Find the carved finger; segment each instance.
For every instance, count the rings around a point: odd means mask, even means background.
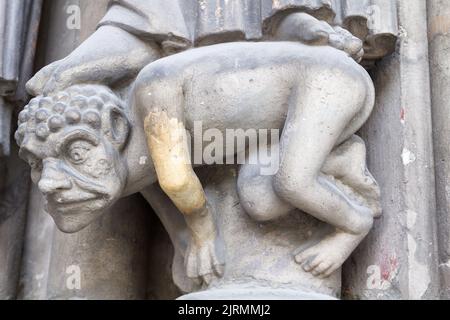
[[[224,272],[224,264],[218,263],[213,265],[214,271],[216,275],[216,276],[221,277],[223,276]]]
[[[214,265],[219,264],[215,255],[215,254],[211,252],[214,250],[211,246],[207,245],[205,247],[205,245],[200,248],[200,258],[199,256],[200,269],[199,271],[200,275],[214,275]]]
[[[210,258],[213,270],[215,275],[219,277],[223,276],[224,270],[224,265],[219,261],[215,252],[215,249],[213,245],[211,248],[210,246]]]
[[[207,285],[209,285],[212,281],[214,279],[214,275],[210,274],[205,274],[207,275],[203,275],[202,278],[203,282]]]
[[[186,273],[188,277],[194,279],[199,278],[198,268],[197,261],[197,257],[196,252],[194,252],[192,247],[193,246],[189,245],[185,262]]]

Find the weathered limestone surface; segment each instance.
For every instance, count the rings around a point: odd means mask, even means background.
[[[21,270],[21,261],[23,246],[23,240],[26,217],[26,213],[29,184],[29,171],[26,164],[18,158],[17,154],[18,150],[16,146],[12,147],[12,155],[4,160],[0,159],[3,163],[4,167],[0,166],[0,174],[2,178],[0,181],[0,300],[17,298],[17,288],[19,281],[19,277]]]
[[[335,272],[330,278],[320,279],[305,271],[293,258],[294,253],[301,247],[307,247],[320,240],[326,234],[333,230],[325,224],[311,217],[296,210],[289,215],[274,222],[256,222],[243,210],[235,187],[237,182],[238,166],[219,167],[203,168],[197,171],[205,187],[205,191],[209,200],[214,205],[215,220],[220,232],[220,239],[223,243],[223,252],[227,264],[223,277],[213,281],[206,290],[183,296],[179,299],[284,299],[292,300],[313,299],[335,299],[340,297],[340,291],[341,281],[340,272]]]
[[[449,51],[450,45],[450,2],[442,0],[427,1],[428,18],[429,48],[432,100],[433,122],[433,131],[435,158],[437,205],[437,209],[439,233],[439,254],[440,270],[442,286],[442,298],[450,299],[450,160],[450,144],[448,143],[450,135],[450,55]]]
[[[56,229],[53,235],[51,257],[48,273],[49,277],[47,285],[47,299],[94,299],[98,297],[105,299],[145,299],[147,286],[146,278],[148,265],[147,261],[148,241],[148,220],[149,212],[144,212],[145,204],[140,196],[134,196],[117,203],[108,214],[102,217],[87,228],[75,234],[65,234]],[[80,282],[78,287],[76,275],[80,275]]]
[[[359,65],[364,55],[362,38],[365,49],[385,49],[381,56],[391,51],[387,42],[370,40],[378,34],[395,36],[394,7],[383,6],[391,18],[370,21],[368,16],[361,17],[369,29],[353,30],[356,26],[346,16],[350,11],[356,18],[365,7],[346,3],[332,8],[328,2],[318,1],[316,5],[300,0],[287,1],[283,4],[260,1],[261,8],[243,9],[243,21],[252,16],[267,19],[256,22],[265,35],[260,43],[230,43],[190,50],[159,60],[161,52],[183,40],[188,45],[197,45],[196,23],[187,17],[179,1],[165,2],[168,12],[157,2],[126,0],[110,8],[99,29],[66,58],[43,69],[28,83],[28,90],[37,96],[19,115],[19,127],[15,136],[21,147],[21,155],[31,166],[33,180],[45,196],[48,210],[60,230],[77,235],[63,237],[57,232],[53,234],[46,287],[49,298],[83,298],[107,293],[134,299],[142,290],[139,286],[127,291],[111,282],[112,288],[103,287],[101,293],[92,288],[82,291],[80,278],[75,284],[78,295],[74,295],[62,271],[74,266],[81,275],[81,265],[97,264],[91,260],[99,242],[113,235],[107,230],[98,231],[95,227],[106,218],[103,213],[116,210],[112,206],[120,197],[144,190],[158,181],[162,189],[184,217],[184,225],[173,234],[172,221],[156,210],[175,245],[180,244],[187,276],[203,283],[206,292],[194,293],[183,298],[216,295],[226,297],[235,284],[241,297],[251,298],[254,291],[261,297],[274,295],[280,298],[339,297],[341,265],[371,229],[373,220],[380,212],[378,187],[365,165],[366,150],[363,141],[353,135],[367,119],[374,105],[374,87],[366,71]],[[266,177],[258,166],[243,165],[240,171],[237,192],[232,194],[237,181],[230,180],[226,188],[237,212],[225,206],[230,204],[223,198],[208,197],[191,165],[185,131],[196,120],[205,122],[205,129],[227,129],[282,130],[280,152],[270,155],[280,161],[280,170]],[[302,210],[327,224],[310,224],[310,217],[298,222],[282,220],[293,209]],[[329,24],[314,17],[333,22],[319,13],[328,10],[331,17],[342,12],[340,24],[361,37],[357,38],[342,27]],[[241,40],[237,38],[222,39],[213,25],[200,37],[211,36],[215,43]],[[105,248],[104,257],[111,255],[120,262],[129,259],[113,251],[125,244]],[[137,78],[126,99],[120,89],[137,72]],[[264,220],[269,227],[264,234],[245,233]],[[243,208],[253,221],[239,220],[218,221],[230,213],[234,216],[245,216]],[[280,239],[270,234],[270,227],[286,236],[283,246],[276,246]],[[228,158],[245,151],[245,146],[237,146],[223,155]],[[260,250],[239,243],[251,243],[254,237],[264,244]],[[93,287],[102,277],[90,278],[88,269],[86,278]],[[77,243],[91,243],[84,252],[78,251]],[[200,17],[213,5],[198,6]],[[270,96],[261,95],[261,87],[271,87]],[[88,9],[80,2],[75,8],[78,14]],[[274,247],[281,256],[266,253],[264,249]],[[212,98],[206,83],[214,83]],[[140,19],[129,10],[131,6],[138,10]],[[188,241],[177,241],[183,234],[189,235]],[[231,254],[237,248],[242,250],[235,259]],[[240,117],[229,110],[239,111],[248,117]],[[242,266],[242,257],[246,257],[251,262]],[[50,46],[57,38],[50,38],[45,47]],[[217,4],[216,11],[229,10]],[[140,228],[128,233],[141,235]],[[269,261],[259,261],[261,256],[268,257]],[[59,17],[48,20],[58,24]],[[140,161],[149,156],[152,162]],[[141,278],[142,271],[132,275]],[[153,19],[160,16],[160,25]]]
[[[398,1],[400,34],[397,52],[378,65],[373,74],[377,95],[377,101],[374,112],[362,131],[368,146],[368,164],[380,186],[383,211],[382,217],[374,223],[374,229],[348,262],[344,272],[344,293],[348,298],[371,299],[435,299],[439,297],[439,283],[437,267],[437,245],[433,151],[427,38],[426,1],[416,0],[412,1]]]
[[[26,230],[25,229],[23,256],[21,263],[20,280],[20,286],[17,294],[19,299],[28,300],[45,300],[47,297],[47,282],[49,278],[49,267],[52,250],[52,238],[56,228],[51,218],[44,209],[44,204],[42,196],[37,187],[32,185],[28,197],[28,204]]]
[[[2,1],[0,3],[0,271],[0,299],[13,299],[17,297],[17,288],[20,271],[20,264],[23,246],[23,237],[26,219],[26,212],[29,175],[23,162],[19,160],[17,153],[18,149],[15,143],[11,143],[12,122],[15,117],[15,109],[22,106],[27,100],[24,85],[31,75],[34,62],[35,45],[40,17],[42,1]]]
[[[363,58],[363,42],[345,29],[316,19],[313,12],[331,10],[330,15],[345,13],[339,23],[355,33],[353,22],[345,17],[349,11],[369,24],[369,17],[360,12],[365,6],[330,7],[327,2],[318,1],[317,6],[302,0],[271,4],[267,22],[257,22],[260,30],[267,33],[260,43],[230,43],[190,50],[160,60],[162,50],[174,45],[177,36],[197,46],[188,22],[184,34],[175,34],[186,12],[179,12],[179,20],[168,20],[183,6],[177,1],[165,2],[168,12],[157,2],[126,0],[110,8],[100,28],[90,36],[66,58],[43,69],[28,83],[28,90],[36,96],[19,115],[19,127],[15,136],[21,147],[21,155],[32,167],[32,178],[46,198],[47,209],[61,231],[78,234],[64,236],[55,230],[50,238],[49,267],[45,284],[48,298],[90,298],[101,295],[107,298],[142,298],[146,263],[145,221],[128,213],[129,228],[123,227],[137,245],[128,247],[129,237],[113,237],[115,228],[124,224],[113,219],[121,210],[113,206],[121,197],[141,191],[158,181],[164,191],[183,216],[183,224],[173,227],[176,222],[156,210],[175,245],[177,261],[188,277],[202,283],[205,291],[183,297],[215,296],[234,297],[230,290],[236,284],[240,297],[267,296],[293,299],[339,297],[341,265],[370,230],[374,217],[379,214],[379,189],[365,165],[366,150],[363,141],[354,135],[371,113],[374,102],[374,87],[366,71],[358,64]],[[208,194],[215,188],[225,193],[225,197],[207,196],[191,165],[184,129],[195,119],[206,122],[206,129],[226,129],[283,130],[279,153],[270,155],[281,162],[280,170],[269,176],[257,172],[259,168],[245,165],[223,185],[205,184]],[[383,6],[390,16],[378,29],[360,30],[365,48],[390,50],[388,42],[369,42],[378,34],[395,36],[394,8]],[[75,15],[95,8],[79,1],[75,7],[49,2],[50,31],[68,21],[50,13],[72,8]],[[67,23],[64,37],[69,39],[62,47],[57,36],[46,38],[45,48],[60,45],[63,51],[82,42],[81,32],[70,33]],[[116,260],[117,269],[106,269],[105,279],[112,276],[119,282],[104,283],[104,278],[94,273],[105,260]],[[136,273],[118,276],[129,260],[138,261]],[[209,31],[217,43],[241,40],[237,38],[221,39],[212,25]],[[95,19],[87,14],[76,28],[90,28]],[[297,208],[323,221],[326,225],[298,213],[282,219]],[[240,12],[246,17],[261,16],[261,10],[255,8]],[[228,158],[245,151],[245,146],[239,145],[225,154]],[[136,16],[129,10],[131,5],[139,10],[142,24],[129,18]],[[126,82],[139,73],[134,85],[125,96]],[[265,245],[261,247],[239,245],[257,239]],[[263,235],[257,233],[260,220],[268,223]],[[160,25],[151,19],[157,11],[168,19],[161,18]],[[270,98],[260,94],[261,87],[271,87]],[[211,98],[205,83],[216,83]],[[230,215],[247,219],[218,221]],[[118,240],[114,247],[103,243],[111,238]],[[248,117],[235,116],[230,110],[240,111]],[[44,54],[42,64],[55,60]],[[212,3],[199,9],[202,15]],[[105,8],[98,2],[98,14]]]
[[[30,206],[28,212],[28,223],[25,240],[26,242],[22,266],[21,289],[19,297],[23,299],[143,299],[149,297],[164,299],[176,297],[175,289],[163,281],[165,273],[170,275],[170,244],[158,221],[155,221],[151,208],[137,195],[122,200],[101,219],[87,229],[72,235],[64,234],[56,229],[48,213],[43,210],[42,194],[34,187],[30,194]],[[51,1],[46,3],[43,30],[38,59],[41,65],[62,58],[94,31],[96,24],[105,11],[107,1]],[[66,10],[69,5],[79,5],[82,11],[81,29],[70,30],[66,28],[67,15]],[[158,234],[158,241],[149,245],[149,237],[153,238]],[[169,247],[162,257],[160,247]],[[159,282],[163,288],[157,289],[154,284]],[[76,280],[80,274],[80,287]],[[155,273],[160,276],[150,278]]]
[[[175,299],[183,294],[180,290],[179,287],[174,283],[172,266],[176,263],[174,259],[175,251],[166,230],[165,230],[158,217],[154,214],[149,214],[153,209],[146,203],[142,205],[146,207],[145,211],[148,216],[149,223],[148,242],[148,251],[147,258],[148,262],[147,272],[146,299],[155,300],[160,300]],[[186,277],[183,273],[181,276]],[[182,264],[180,267],[183,268]]]
[[[5,157],[10,154],[10,136],[12,116],[12,110],[13,108],[10,103],[6,102],[4,98],[0,96],[0,157]]]
[[[16,147],[7,162],[0,160],[0,194],[0,299],[174,299],[248,298],[279,299],[333,299],[342,297],[346,299],[423,299],[450,298],[450,212],[449,180],[450,173],[448,137],[450,132],[448,104],[450,97],[449,81],[450,5],[446,0],[406,0],[336,1],[328,8],[326,0],[242,1],[242,6],[233,7],[226,1],[202,1],[204,7],[196,8],[197,0],[169,1],[154,0],[152,9],[138,0],[123,0],[127,3],[143,4],[145,15],[135,16],[120,6],[103,20],[103,30],[121,25],[121,35],[136,45],[137,40],[124,32],[132,28],[132,34],[146,40],[151,60],[160,54],[155,43],[167,54],[190,47],[235,40],[252,40],[279,35],[270,33],[272,13],[276,21],[291,11],[283,9],[305,7],[315,16],[338,23],[366,40],[364,65],[372,65],[376,59],[385,55],[393,47],[397,26],[401,30],[395,53],[374,65],[371,72],[376,91],[376,103],[373,114],[359,133],[367,144],[367,164],[380,186],[383,215],[374,222],[373,229],[342,268],[342,282],[340,268],[329,277],[320,279],[295,262],[294,255],[326,238],[333,231],[333,227],[297,210],[270,222],[260,209],[283,192],[273,193],[272,184],[259,180],[250,186],[249,199],[242,198],[238,186],[239,167],[221,166],[195,169],[206,194],[215,228],[206,230],[218,233],[214,243],[218,252],[208,251],[206,259],[204,246],[193,253],[189,246],[199,228],[183,218],[186,209],[178,199],[169,181],[162,190],[154,185],[142,191],[148,203],[138,194],[123,198],[85,229],[73,234],[61,233],[44,209],[44,201],[36,186],[27,195],[28,181],[24,163],[18,160]],[[66,56],[94,32],[96,26],[107,10],[107,0],[46,0],[37,60],[40,68]],[[171,10],[185,8],[186,26],[176,19],[172,21],[184,31],[179,34],[157,34],[144,18],[155,7],[159,13],[170,2]],[[4,140],[12,109],[0,106],[0,145]],[[81,29],[69,29],[67,25],[70,5],[80,9]],[[135,148],[126,155],[137,151],[129,168],[142,172],[141,163],[136,164],[143,140],[132,135]],[[141,76],[138,83],[144,94],[153,93],[152,77]],[[373,11],[367,10],[369,4],[384,6],[380,20],[371,20]],[[238,15],[252,10],[256,4],[262,4],[264,10],[247,20]],[[216,268],[215,258],[226,262],[223,274],[215,270],[213,276],[202,268]],[[103,75],[100,64],[89,80],[101,83]],[[133,133],[142,125],[135,113],[131,118]],[[323,174],[333,176],[333,154]],[[186,277],[189,272],[203,282],[202,287]],[[198,190],[198,185],[183,198],[187,203]],[[261,12],[266,14],[266,29],[261,29]],[[299,163],[305,155],[290,154],[291,158]],[[200,268],[186,268],[186,261],[191,265],[200,262]],[[235,123],[244,124],[250,117],[241,117]],[[345,163],[366,153],[360,150]],[[169,163],[168,157],[161,157],[159,165]],[[133,53],[130,49],[127,61],[135,61]],[[107,65],[122,65],[112,58]],[[221,115],[217,108],[209,119]],[[191,101],[205,97],[195,93]],[[359,62],[358,51],[351,54]],[[221,105],[214,95],[215,107]],[[169,177],[175,169],[165,170]],[[364,161],[359,161],[357,166],[365,167]],[[319,10],[310,10],[313,3]],[[199,99],[193,105],[202,106]],[[69,76],[62,81],[74,80]]]

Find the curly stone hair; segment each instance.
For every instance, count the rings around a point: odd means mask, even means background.
[[[22,144],[25,134],[34,133],[36,137],[42,140],[46,140],[50,133],[54,133],[69,125],[75,125],[81,123],[85,124],[94,129],[100,129],[102,126],[102,110],[110,106],[114,106],[123,109],[124,104],[120,98],[111,90],[107,87],[100,85],[86,84],[84,85],[76,85],[59,92],[45,96],[39,96],[32,99],[26,107],[20,112],[18,120],[18,128],[15,134],[15,139],[19,146]]]

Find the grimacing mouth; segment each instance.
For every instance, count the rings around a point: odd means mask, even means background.
[[[55,208],[60,209],[69,209],[71,208],[76,209],[89,203],[93,203],[99,201],[103,201],[108,204],[110,197],[104,192],[95,191],[91,190],[82,190],[85,188],[79,188],[79,183],[72,180],[77,187],[72,187],[72,189],[48,194],[45,197],[48,205]]]
[[[97,197],[88,199],[77,199],[72,201],[58,202],[48,198],[46,199],[47,203],[47,209],[50,209],[51,213],[54,213],[66,215],[77,215],[83,213],[87,211],[96,211],[106,209],[108,202],[104,197],[98,196]],[[95,208],[90,208],[90,210],[86,210],[87,206],[85,206],[90,203],[99,203],[93,207]]]
[[[77,198],[71,197],[67,197],[62,195],[56,194],[51,195],[47,196],[47,201],[54,203],[58,205],[71,205],[80,204],[92,201],[101,199],[101,195],[95,195]]]
[[[78,179],[71,176],[67,177],[71,182],[71,188],[66,190],[56,190],[52,192],[45,194],[45,198],[48,204],[56,207],[73,206],[77,205],[84,204],[98,200],[107,200],[108,196],[106,190],[100,190],[99,186],[95,185],[98,188],[94,189],[90,185],[90,189],[84,187],[89,185],[89,181],[80,181],[80,176]]]

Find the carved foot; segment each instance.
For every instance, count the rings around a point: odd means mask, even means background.
[[[368,170],[365,166],[361,174],[354,176],[354,180],[357,184],[354,186],[350,184],[348,185],[352,188],[355,188],[362,197],[365,206],[367,206],[371,211],[374,218],[379,218],[382,214],[382,209],[380,199],[380,190],[377,183],[375,179]]]
[[[354,36],[348,31],[338,26],[333,28],[335,32],[334,33],[330,33],[329,38],[329,45],[337,49],[341,50],[345,52],[357,62],[359,63],[362,59],[364,54],[363,43],[360,39]]]
[[[326,22],[317,19],[309,14],[303,13],[297,13],[288,16],[278,29],[276,37],[281,40],[298,41],[306,44],[317,45],[328,45],[337,49],[345,52],[356,61],[360,62],[364,54],[363,43],[360,39],[354,36],[348,31],[338,26],[333,27]]]
[[[376,181],[367,168],[366,161],[366,149],[364,141],[359,137],[354,135],[334,150],[328,157],[322,169],[323,173],[333,177],[349,188],[346,192],[350,195],[356,196],[363,206],[370,208],[374,218],[380,217],[382,213],[380,198],[381,196],[379,187]]]
[[[320,278],[327,278],[338,269],[339,269],[349,256],[359,244],[365,236],[365,234],[355,235],[338,231],[327,237],[315,245],[295,255],[295,261],[302,266],[304,270]]]

